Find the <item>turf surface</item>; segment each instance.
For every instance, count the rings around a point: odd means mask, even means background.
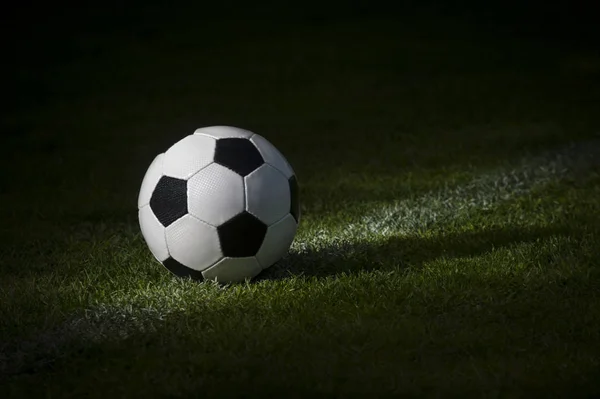
[[[212,25],[185,23],[160,28],[115,29],[36,41],[47,64],[23,62],[11,83],[14,107],[3,115],[2,185],[0,189],[0,397],[208,397],[232,394],[263,395],[286,392],[302,396],[322,394],[507,397],[589,397],[600,392],[600,136],[600,58],[595,54],[482,31],[451,20],[375,19],[315,22],[312,26],[255,24],[239,21]],[[155,155],[197,127],[216,124],[242,126],[267,137],[288,157],[300,180],[303,220],[289,256],[250,283],[228,286],[175,279],[151,258],[137,226],[136,197],[144,172]],[[61,50],[42,52],[52,40],[60,40]]]

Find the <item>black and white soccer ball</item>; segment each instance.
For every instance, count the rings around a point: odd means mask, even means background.
[[[210,279],[223,283],[238,282],[252,278],[282,258],[288,251],[295,236],[300,216],[297,179],[292,168],[283,155],[265,138],[247,130],[226,126],[214,126],[199,129],[176,143],[153,160],[143,179],[138,199],[139,221],[143,237],[155,258],[175,275],[201,280]]]

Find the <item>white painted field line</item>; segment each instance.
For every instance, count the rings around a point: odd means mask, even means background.
[[[464,220],[475,211],[491,209],[506,201],[526,194],[549,183],[556,182],[569,177],[575,177],[596,165],[600,165],[600,140],[592,140],[587,142],[572,144],[557,151],[549,151],[535,157],[528,157],[509,163],[477,177],[465,184],[452,187],[446,186],[422,196],[398,200],[394,203],[381,206],[363,217],[360,223],[342,226],[317,233],[320,243],[312,239],[306,242],[298,241],[294,243],[293,249],[300,252],[314,246],[321,248],[337,243],[357,243],[392,236],[410,236],[426,230],[441,226],[451,221]]]
[[[550,151],[532,158],[525,158],[481,175],[466,184],[453,187],[443,187],[439,190],[419,197],[404,199],[374,210],[363,218],[359,224],[341,226],[323,231],[309,241],[297,240],[291,249],[298,254],[309,249],[320,249],[339,244],[350,245],[395,235],[411,235],[450,221],[469,217],[470,212],[492,208],[509,199],[524,195],[541,186],[568,177],[576,177],[593,166],[600,164],[600,139],[568,146],[557,151]],[[3,373],[9,375],[39,364],[30,364],[32,354],[36,354],[37,363],[60,356],[64,348],[74,341],[98,342],[107,339],[122,339],[136,333],[154,330],[172,311],[166,307],[159,309],[107,304],[87,309],[76,314],[58,328],[27,340],[0,347],[0,381]]]
[[[156,326],[161,323],[169,312],[150,308],[135,308],[128,306],[101,306],[78,312],[58,327],[40,334],[29,339],[0,345],[0,383],[3,378],[16,374],[26,373],[33,369],[43,368],[47,364],[67,354],[64,348],[72,348],[75,341],[91,343],[112,339],[124,339],[134,333],[152,332],[156,330]]]

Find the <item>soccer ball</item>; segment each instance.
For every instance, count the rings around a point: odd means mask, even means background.
[[[297,179],[285,157],[265,138],[247,130],[226,126],[214,126],[198,129],[172,146],[153,160],[143,179],[138,198],[138,213],[141,232],[151,252],[157,260],[175,275],[199,280],[208,279],[223,283],[238,282],[252,278],[282,258],[287,252],[295,236],[300,216]]]

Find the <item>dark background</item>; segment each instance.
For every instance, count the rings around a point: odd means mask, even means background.
[[[41,99],[25,93],[27,86],[31,86],[48,65],[76,57],[83,52],[94,52],[93,48],[74,48],[68,39],[90,33],[116,32],[126,37],[151,37],[180,24],[218,26],[220,21],[253,20],[259,30],[270,30],[277,35],[277,29],[326,24],[334,21],[354,19],[360,31],[361,18],[384,16],[406,20],[415,15],[426,16],[447,16],[461,19],[467,24],[502,35],[538,40],[546,44],[574,48],[599,48],[598,8],[594,1],[584,2],[563,0],[550,2],[540,1],[494,0],[488,1],[458,0],[416,0],[392,2],[380,1],[327,1],[307,0],[299,2],[263,1],[257,3],[232,0],[204,2],[115,1],[102,1],[67,3],[29,0],[4,4],[0,11],[2,38],[4,77],[4,100],[3,113],[9,113],[16,107],[25,106]],[[210,40],[214,41],[231,32],[215,29],[210,31]]]
[[[220,43],[243,42],[248,36],[257,35],[264,37],[275,36],[287,31],[310,32],[311,26],[320,27],[351,21],[357,33],[370,29],[364,21],[382,18],[397,20],[399,25],[406,23],[417,24],[417,30],[427,31],[428,27],[419,28],[420,21],[452,19],[469,27],[465,41],[477,41],[475,31],[509,40],[531,41],[548,51],[580,50],[597,52],[600,36],[597,21],[598,14],[594,2],[555,1],[440,1],[415,0],[394,2],[376,1],[326,1],[308,0],[300,2],[262,1],[258,3],[226,0],[205,2],[103,1],[68,3],[25,0],[3,4],[0,14],[2,47],[3,104],[0,108],[0,145],[8,165],[15,165],[16,154],[27,152],[33,144],[50,153],[63,151],[61,141],[45,137],[43,144],[27,139],[39,123],[31,117],[22,118],[34,109],[40,109],[63,98],[94,97],[103,84],[91,82],[80,86],[76,83],[63,89],[54,77],[55,71],[71,61],[83,58],[105,58],[106,47],[118,45],[120,40],[149,41],[162,37],[181,26],[194,26],[194,37],[190,38],[198,48],[218,47]],[[236,118],[235,111],[229,111],[224,120],[207,109],[207,115],[194,115],[194,122],[187,121],[170,129],[181,135],[200,124],[223,123],[249,125],[245,118]],[[175,137],[166,137],[146,153],[157,152],[173,142]],[[16,178],[3,167],[2,180],[13,186]],[[170,43],[185,50],[185,39],[180,36]],[[530,55],[528,60],[521,61],[524,67],[536,57]],[[31,162],[24,162],[19,169],[33,167]],[[110,79],[111,71],[104,71],[102,79]],[[221,62],[228,68],[227,61],[212,60],[214,66]],[[84,129],[78,133],[81,140],[87,134]],[[147,165],[148,159],[142,158],[140,165]],[[402,28],[391,35],[402,35]],[[463,64],[468,67],[472,60],[466,60]],[[131,173],[142,174],[141,168]],[[87,40],[97,36],[99,40]]]
[[[148,35],[171,24],[189,23],[200,24],[217,20],[252,19],[257,22],[275,25],[290,23],[321,24],[334,20],[354,18],[360,23],[360,18],[379,15],[405,17],[412,14],[444,15],[463,18],[467,21],[508,34],[527,36],[564,44],[594,46],[598,44],[598,7],[595,1],[584,2],[563,0],[550,2],[538,0],[531,1],[503,0],[478,1],[470,0],[414,0],[393,2],[379,1],[327,1],[307,0],[299,2],[261,1],[256,3],[233,0],[213,2],[167,2],[134,0],[125,2],[115,1],[103,1],[68,3],[35,1],[31,0],[9,3],[2,6],[1,15],[5,49],[21,56],[35,57],[31,52],[43,43],[82,33],[120,30],[141,35]]]
[[[301,21],[308,23],[322,23],[328,20],[369,16],[395,14],[399,16],[415,13],[430,13],[453,16],[463,16],[482,24],[510,27],[514,32],[538,35],[556,39],[566,39],[591,43],[598,38],[597,17],[598,6],[596,2],[566,1],[543,1],[493,0],[485,1],[463,0],[413,0],[392,2],[378,1],[307,0],[299,2],[262,1],[258,2],[244,2],[237,0],[210,2],[171,2],[131,0],[126,2],[114,1],[102,1],[67,3],[28,0],[2,5],[2,16],[3,28],[16,34],[61,32],[66,35],[73,34],[83,30],[127,29],[136,26],[143,29],[143,23],[167,24],[175,20],[199,23],[210,19],[251,18],[264,21],[278,22]],[[16,38],[4,38],[12,41]]]

